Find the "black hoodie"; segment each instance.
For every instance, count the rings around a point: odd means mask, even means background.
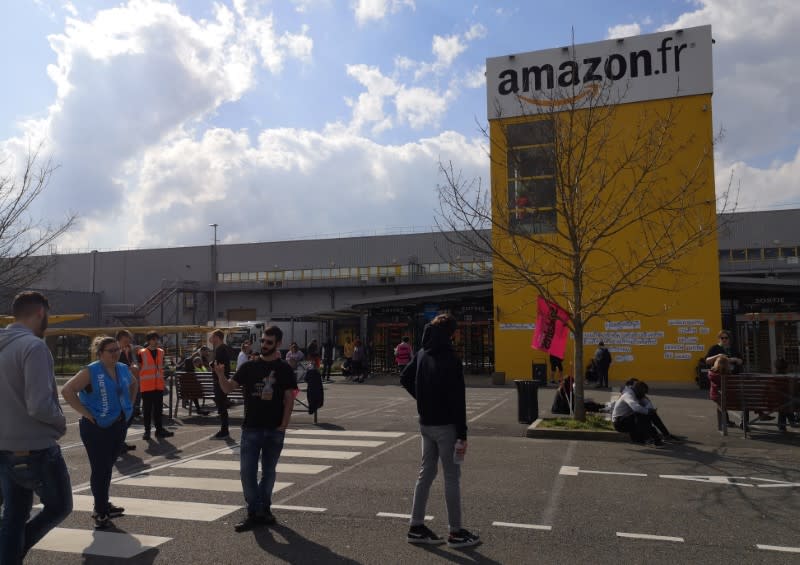
[[[465,387],[462,364],[452,347],[450,336],[439,327],[428,324],[423,328],[422,347],[403,371],[401,378],[401,385],[416,399],[420,424],[430,426],[455,425],[458,439],[467,440],[467,432],[465,396]]]

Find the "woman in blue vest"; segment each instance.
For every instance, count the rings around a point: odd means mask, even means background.
[[[107,528],[110,524],[110,518],[121,516],[125,510],[110,503],[109,492],[113,466],[125,439],[125,424],[132,412],[132,399],[137,389],[137,383],[126,365],[119,362],[120,350],[115,338],[101,335],[92,342],[92,350],[97,359],[79,372],[65,384],[61,395],[70,406],[83,416],[79,422],[80,437],[86,449],[91,469],[90,485],[94,500],[93,518],[97,529]]]

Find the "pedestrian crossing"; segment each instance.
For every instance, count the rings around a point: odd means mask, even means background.
[[[211,522],[223,519],[243,508],[242,488],[239,476],[239,446],[216,448],[184,460],[176,460],[134,475],[119,477],[112,480],[111,497],[114,503],[125,508],[125,516],[184,521]],[[336,466],[348,465],[361,456],[408,435],[402,432],[382,432],[359,430],[336,430],[292,429],[287,431],[284,448],[276,469],[278,477],[274,489],[275,493],[289,489],[305,477],[321,477],[336,471]],[[171,537],[132,532],[94,530],[89,515],[93,509],[93,496],[77,493],[73,495],[74,513],[84,513],[86,528],[56,527],[35,546],[34,550],[108,558],[129,558],[172,541]],[[228,504],[179,500],[199,491],[214,493],[213,500],[236,503]],[[297,512],[322,513],[326,508],[302,506],[273,505],[273,509]],[[121,527],[125,525],[124,516],[113,521]],[[114,490],[121,491],[127,496],[117,496]],[[78,520],[68,519],[71,525]]]

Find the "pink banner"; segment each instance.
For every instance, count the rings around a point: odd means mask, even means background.
[[[568,313],[556,303],[547,301],[540,296],[537,301],[537,319],[531,347],[544,351],[560,359],[564,358],[568,336],[568,328],[566,324]]]

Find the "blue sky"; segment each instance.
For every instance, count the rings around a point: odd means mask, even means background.
[[[60,166],[36,214],[54,222],[68,209],[80,213],[80,224],[61,242],[62,248],[79,249],[205,244],[210,237],[209,223],[217,222],[224,242],[271,240],[325,234],[427,228],[434,225],[438,160],[450,160],[469,177],[488,178],[488,162],[479,126],[486,123],[483,69],[487,57],[568,45],[574,27],[576,43],[711,23],[714,37],[714,126],[726,132],[715,153],[718,192],[724,189],[731,175],[742,188],[738,207],[743,210],[800,206],[796,182],[800,168],[800,104],[793,95],[800,83],[793,54],[800,45],[800,3],[789,0],[672,0],[597,2],[365,0],[248,0],[108,1],[18,0],[0,4],[0,48],[5,55],[0,65],[7,87],[0,92],[0,153],[18,158],[28,146],[40,143]],[[146,214],[137,213],[142,202],[148,202]]]

